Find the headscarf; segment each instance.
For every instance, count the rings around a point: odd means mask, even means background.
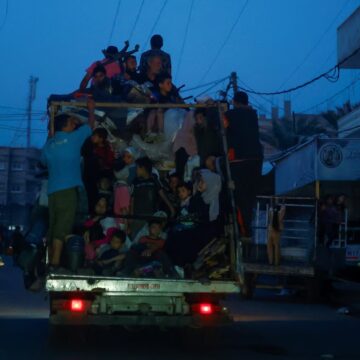
[[[209,205],[209,220],[212,221],[216,220],[218,218],[220,209],[219,200],[219,195],[222,187],[221,178],[219,175],[207,169],[202,169],[200,172],[203,180],[206,184],[206,190],[202,193],[202,197],[205,203]]]

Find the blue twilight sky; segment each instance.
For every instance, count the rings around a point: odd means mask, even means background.
[[[42,131],[46,126],[43,115],[47,96],[51,93],[67,93],[77,88],[87,66],[94,61],[103,58],[100,50],[111,43],[120,47],[132,32],[131,44],[139,43],[145,51],[148,47],[147,40],[161,8],[166,4],[154,32],[162,34],[165,41],[164,49],[172,55],[175,83],[179,85],[186,84],[188,88],[222,78],[237,70],[240,81],[257,90],[270,91],[291,87],[307,80],[336,64],[336,29],[360,4],[360,0],[249,0],[245,8],[246,0],[122,0],[112,38],[110,34],[119,0],[0,0],[0,67],[2,71],[2,85],[0,89],[0,145],[22,146],[25,142],[24,129],[26,122],[24,115],[28,91],[28,82],[30,75],[39,77],[36,99],[34,103],[33,145],[41,146],[46,136]],[[286,97],[292,99],[294,111],[302,111],[322,102],[348,85],[360,75],[356,70],[343,70],[339,81],[334,84],[324,80]],[[315,112],[331,108],[347,100],[360,101],[360,89],[357,83],[333,99],[311,110]],[[252,97],[252,102],[263,113],[270,111],[271,104],[282,106],[284,95],[264,98]],[[207,71],[242,10],[241,17],[212,68]],[[181,63],[179,62],[190,9],[191,15]],[[224,87],[226,83],[222,83],[208,92],[213,94]],[[136,27],[135,20],[143,2],[143,6]],[[207,87],[186,94],[197,95]]]

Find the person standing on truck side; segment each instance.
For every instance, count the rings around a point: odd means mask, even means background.
[[[59,266],[64,241],[66,236],[71,234],[74,223],[78,201],[78,188],[83,186],[81,175],[81,148],[85,140],[91,135],[95,120],[94,110],[95,104],[92,99],[88,101],[89,119],[89,123],[77,128],[77,119],[67,114],[61,114],[55,117],[55,135],[48,139],[42,151],[42,163],[48,167],[49,175],[48,185],[49,205],[49,233],[48,237],[49,249],[49,265],[55,268]]]
[[[284,205],[280,205],[276,202],[275,206],[270,208],[268,222],[269,226],[268,230],[267,247],[268,261],[270,265],[280,266],[281,253],[280,248],[280,243],[281,233],[284,228],[284,220],[286,209]]]
[[[210,155],[220,156],[223,152],[221,147],[221,143],[218,131],[214,127],[209,124],[207,117],[207,112],[205,108],[200,108],[195,110],[195,120],[194,133],[197,145],[198,153],[200,160],[201,165],[204,166],[206,158]]]
[[[228,147],[228,156],[230,163],[231,174],[235,189],[235,202],[240,215],[241,235],[247,238],[251,237],[251,224],[253,207],[257,193],[258,185],[261,175],[263,159],[263,150],[260,142],[259,133],[258,119],[256,111],[249,105],[248,96],[245,92],[235,92],[233,100],[234,108],[226,112],[224,122],[225,122],[227,143]]]
[[[144,52],[141,56],[139,69],[141,73],[145,73],[148,69],[149,62],[149,58],[153,56],[160,56],[162,65],[162,71],[169,73],[171,75],[172,70],[171,65],[171,59],[170,55],[162,50],[161,49],[163,46],[163,39],[161,35],[153,35],[150,41],[151,46],[151,50]]]

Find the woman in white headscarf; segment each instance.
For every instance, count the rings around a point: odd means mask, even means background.
[[[221,177],[217,174],[207,169],[201,169],[200,172],[201,177],[197,186],[196,186],[198,190],[202,192],[202,197],[204,201],[209,207],[209,218],[210,222],[217,220],[219,215],[220,210],[219,197],[221,190],[222,186]]]

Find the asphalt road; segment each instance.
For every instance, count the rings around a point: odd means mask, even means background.
[[[10,264],[7,258],[7,265],[0,269],[0,360],[35,359],[81,360],[104,359],[236,359],[255,359],[260,360],[275,359],[360,359],[360,318],[338,314],[333,306],[322,304],[307,304],[296,298],[277,296],[270,292],[260,294],[252,301],[240,301],[234,297],[226,305],[231,309],[235,319],[234,325],[214,333],[191,333],[189,337],[178,331],[162,331],[155,329],[130,333],[124,330],[114,328],[77,330],[68,332],[55,341],[47,321],[48,313],[46,294],[31,294],[22,289],[21,272]]]

